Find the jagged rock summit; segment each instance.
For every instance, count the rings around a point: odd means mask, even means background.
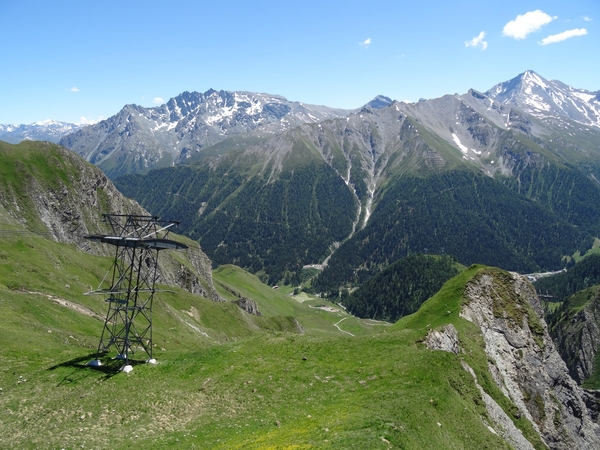
[[[394,101],[390,98],[382,95],[378,95],[364,106],[368,106],[374,109],[382,108],[391,105]]]

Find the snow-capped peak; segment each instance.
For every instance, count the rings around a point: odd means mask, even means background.
[[[544,89],[548,89],[548,84],[536,73],[528,69],[522,76],[522,81],[526,84],[530,86],[538,86]]]
[[[54,123],[56,123],[57,122],[51,119],[46,119],[46,120],[35,122],[30,125],[41,126],[43,126],[50,125]]]
[[[554,117],[568,118],[584,124],[600,127],[600,106],[595,100],[600,93],[573,88],[559,81],[547,80],[533,71],[529,70],[510,80],[498,84],[485,93],[490,98],[501,103],[515,106],[532,115],[542,119]]]

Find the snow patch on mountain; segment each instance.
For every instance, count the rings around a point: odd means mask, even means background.
[[[466,155],[468,152],[468,148],[462,144],[460,140],[456,134],[454,132],[452,135],[453,140],[462,152]]]

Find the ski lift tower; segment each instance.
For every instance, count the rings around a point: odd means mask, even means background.
[[[171,228],[179,222],[161,221],[155,216],[104,214],[104,220],[110,224],[113,234],[109,235],[91,235],[84,238],[93,241],[113,245],[116,250],[113,264],[97,289],[86,293],[85,295],[105,295],[108,309],[96,357],[88,365],[101,366],[100,355],[109,352],[112,346],[117,350],[116,359],[124,360],[123,371],[128,372],[132,370],[130,363],[130,355],[142,350],[147,356],[146,362],[155,364],[156,360],[152,356],[152,307],[154,292],[160,292],[155,289],[155,284],[158,278],[158,254],[163,249],[188,249],[186,245],[167,238]]]

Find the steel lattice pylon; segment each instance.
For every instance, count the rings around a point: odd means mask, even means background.
[[[158,278],[158,252],[164,249],[187,249],[185,245],[167,238],[171,227],[179,222],[161,221],[154,216],[103,214],[104,220],[109,222],[113,235],[97,235],[85,236],[90,240],[113,245],[116,249],[113,265],[96,290],[91,291],[85,294],[107,295],[108,309],[96,357],[90,364],[96,366],[101,365],[99,358],[101,354],[109,352],[112,346],[116,348],[117,358],[125,360],[124,370],[131,370],[129,363],[130,355],[141,349],[148,355],[148,362],[153,362],[152,353],[152,305],[156,282]]]

